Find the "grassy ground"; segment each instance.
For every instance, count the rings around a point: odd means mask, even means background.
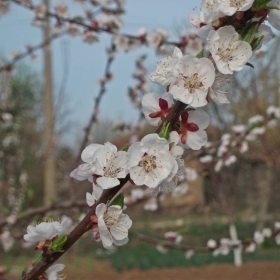
[[[105,279],[166,279],[202,279],[229,280],[234,279],[239,280],[253,280],[257,279],[266,280],[280,280],[280,247],[277,247],[274,240],[268,240],[254,253],[243,253],[244,264],[240,269],[233,266],[233,255],[213,257],[210,253],[198,253],[188,260],[184,257],[184,252],[175,250],[171,250],[166,254],[159,253],[155,248],[155,246],[141,242],[132,237],[130,241],[126,246],[120,247],[117,251],[110,254],[102,249],[102,245],[95,242],[89,234],[86,238],[82,238],[61,260],[66,266],[65,272],[70,280]],[[183,244],[191,244],[195,246],[204,246],[210,237],[216,239],[223,237],[228,237],[228,229],[226,225],[220,222],[213,222],[215,223],[203,224],[194,223],[181,225],[171,228],[180,231],[184,236]],[[31,260],[36,258],[38,253],[31,250],[19,252],[20,248],[15,248],[15,251],[10,254],[0,258],[0,266],[5,266],[8,270],[8,276],[15,279],[24,271],[28,270]],[[248,237],[254,233],[255,224],[248,222],[237,222],[236,224],[240,238]],[[144,230],[136,225],[134,229],[155,237],[162,238],[166,230],[160,229],[154,230],[151,223]]]

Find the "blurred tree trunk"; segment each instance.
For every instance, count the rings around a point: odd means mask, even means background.
[[[55,166],[53,134],[53,114],[52,79],[51,47],[49,42],[49,46],[44,49],[44,87],[45,125],[44,131],[45,145],[45,156],[44,179],[44,203],[45,205],[51,202],[52,199],[55,198],[56,193],[55,190]],[[50,38],[50,23],[48,18],[46,18],[46,23],[43,29],[44,33],[44,42]],[[49,0],[44,0],[47,10],[49,10]]]
[[[256,167],[256,169],[255,176],[257,189],[258,189],[259,202],[259,206],[257,216],[257,230],[262,230],[264,226],[265,222],[267,218],[268,206],[269,208],[270,192],[271,194],[270,188],[273,181],[273,174],[272,167],[268,164],[261,164]]]

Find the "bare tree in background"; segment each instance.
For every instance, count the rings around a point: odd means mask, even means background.
[[[54,152],[53,129],[53,102],[52,93],[53,89],[52,84],[52,71],[51,54],[51,50],[50,46],[45,48],[44,53],[44,87],[45,125],[44,131],[45,145],[45,158],[44,181],[44,189],[45,193],[44,198],[44,205],[48,204],[55,196],[55,157]],[[50,38],[50,25],[49,18],[46,18],[45,25],[43,29],[44,37],[44,42]],[[44,0],[45,6],[49,9],[49,0]]]

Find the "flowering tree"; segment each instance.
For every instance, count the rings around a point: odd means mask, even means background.
[[[266,116],[255,116],[250,119],[247,125],[235,126],[232,134],[225,134],[216,143],[207,143],[206,129],[210,122],[209,116],[202,108],[213,102],[222,105],[230,102],[224,89],[233,73],[241,71],[246,67],[254,67],[248,60],[255,54],[273,37],[273,33],[267,22],[279,31],[280,0],[258,0],[230,1],[224,0],[202,1],[198,14],[190,15],[189,20],[196,27],[192,33],[182,35],[178,42],[168,41],[169,34],[166,30],[158,29],[148,34],[143,28],[137,35],[122,34],[119,30],[122,23],[120,16],[124,11],[124,4],[122,0],[100,2],[96,1],[89,1],[97,10],[87,10],[84,17],[70,17],[66,4],[56,4],[53,11],[48,11],[44,5],[35,5],[29,0],[0,0],[0,15],[8,13],[10,1],[34,12],[35,16],[34,24],[43,25],[46,18],[55,18],[54,33],[48,41],[34,47],[29,46],[25,53],[16,53],[13,60],[0,67],[2,71],[11,72],[15,63],[22,58],[45,46],[51,41],[67,33],[73,36],[82,36],[83,42],[91,44],[97,42],[100,33],[108,33],[112,38],[112,45],[108,52],[108,59],[104,77],[100,82],[100,90],[79,154],[83,162],[72,171],[70,176],[79,181],[88,180],[92,185],[92,193],[86,193],[85,201],[90,209],[73,230],[67,218],[52,222],[43,222],[35,226],[29,225],[23,240],[36,246],[42,253],[28,272],[23,274],[21,279],[62,279],[58,274],[65,266],[60,264],[53,265],[85,232],[92,230],[96,241],[101,241],[105,249],[125,245],[128,241],[128,235],[133,222],[124,212],[128,204],[149,196],[138,188],[144,185],[151,196],[148,200],[146,209],[157,208],[158,197],[169,192],[179,195],[185,191],[180,182],[192,179],[192,171],[184,168],[189,157],[198,157],[203,165],[212,164],[216,173],[223,171],[237,160],[234,151],[245,152],[248,148],[248,141],[252,141],[264,133],[266,127],[275,126],[280,118],[280,108],[273,106],[268,107]],[[139,128],[128,128],[134,132],[128,144],[119,149],[113,144],[107,141],[104,145],[93,143],[88,145],[88,138],[92,125],[97,119],[99,104],[106,88],[106,83],[111,80],[110,66],[117,52],[133,50],[143,45],[154,47],[156,52],[166,56],[157,62],[155,71],[150,74],[150,81],[162,86],[163,95],[150,92],[142,56],[137,62],[137,70],[133,75],[140,83],[135,87],[130,89],[129,94],[132,104],[141,109],[140,119],[144,116],[149,124],[156,127],[155,132],[147,134],[139,139]],[[254,240],[247,242],[238,240],[236,229],[231,226],[231,239],[222,239],[218,242],[210,239],[205,247],[200,251],[211,251],[215,254],[224,254],[232,249],[236,257],[236,265],[241,264],[240,253],[243,247],[247,250],[252,250],[256,243],[262,243],[265,238],[276,237],[279,244],[279,226],[277,222],[274,233],[268,229],[255,233]],[[197,248],[179,245],[181,237],[172,231],[164,236],[169,240],[158,249],[163,250],[167,247],[173,247],[185,250],[189,258]],[[132,186],[131,195],[125,195],[119,191],[129,182]],[[12,215],[1,225],[12,224],[18,219],[17,215]],[[137,237],[146,241],[158,244],[154,239],[133,233]],[[5,241],[12,239],[7,230],[0,237]],[[46,207],[29,213],[47,212],[52,207]],[[127,124],[118,124],[118,129],[125,129]],[[85,6],[88,1],[78,1]],[[4,120],[8,118],[5,112]],[[67,207],[75,205],[70,203]]]

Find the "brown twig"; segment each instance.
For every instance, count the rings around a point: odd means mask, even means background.
[[[91,210],[87,214],[81,222],[75,227],[73,231],[69,234],[66,242],[62,248],[61,252],[50,253],[42,258],[40,262],[39,262],[25,275],[20,279],[23,280],[31,279],[33,280],[38,279],[39,276],[58,259],[85,233],[90,230],[93,224],[90,219],[91,216],[95,214],[95,210],[97,206],[101,203],[106,203],[112,199],[122,188],[126,184],[130,178],[128,174],[125,178],[120,180],[120,185],[114,188],[104,191],[100,199],[93,205]],[[182,102],[177,102],[166,118],[166,122],[170,122],[172,128],[172,124],[175,122],[183,108],[186,106]],[[158,133],[161,131],[161,126],[155,131]]]
[[[55,39],[60,37],[66,33],[58,33],[60,34],[55,34],[49,37],[48,39],[41,43],[37,45],[32,47],[28,47],[26,51],[21,53],[15,57],[14,58],[14,59],[4,65],[0,67],[0,72],[5,70],[8,71],[12,70],[12,68],[14,64],[28,56],[32,55],[34,52],[47,46],[48,46],[51,41]]]
[[[20,220],[28,218],[26,217],[31,217],[37,215],[43,215],[51,211],[63,209],[68,209],[76,207],[82,207],[87,206],[87,204],[85,200],[72,200],[68,201],[60,203],[54,203],[47,206],[40,207],[27,209],[27,210],[23,212],[19,215],[15,217],[17,221]],[[8,224],[8,223],[7,219],[4,219],[0,221],[0,228],[3,227]]]
[[[120,33],[115,29],[108,27],[106,28],[98,26],[89,25],[78,19],[72,18],[68,18],[62,17],[55,13],[48,11],[46,11],[45,16],[54,18],[59,22],[66,22],[78,25],[79,26],[83,27],[87,30],[97,32],[102,32],[107,33],[113,35],[118,35],[126,37],[129,39],[134,40],[140,41],[144,44],[146,44],[146,40],[145,37],[141,36],[137,36],[129,34],[124,33]],[[164,40],[161,44],[171,45],[179,47],[185,47],[187,43],[171,41],[169,42]],[[13,2],[30,10],[35,11],[36,6],[32,5],[25,5],[19,0],[10,0]]]
[[[176,244],[176,243],[164,240],[161,240],[147,236],[143,234],[138,233],[134,231],[130,230],[130,234],[137,238],[138,240],[142,241],[156,245],[160,245],[159,244],[166,248],[181,250],[186,251],[190,250],[194,250],[196,252],[207,252],[212,251],[207,247],[196,247],[180,244]]]

